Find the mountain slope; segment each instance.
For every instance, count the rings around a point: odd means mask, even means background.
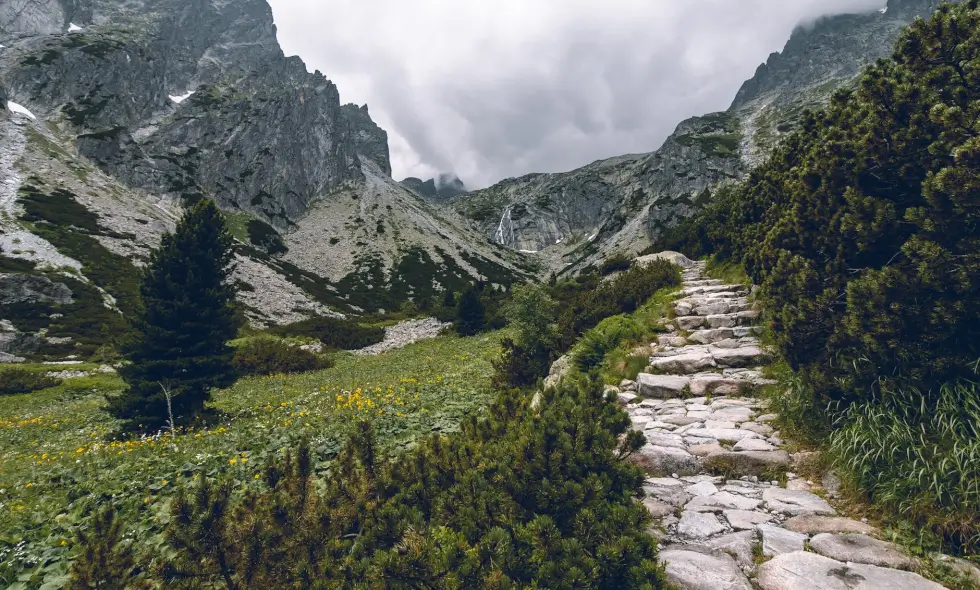
[[[501,245],[539,255],[553,271],[575,271],[595,264],[614,251],[640,252],[663,231],[705,204],[716,186],[743,178],[794,125],[804,109],[823,106],[835,90],[851,84],[864,66],[890,53],[901,29],[918,16],[929,16],[938,4],[937,0],[889,0],[888,8],[868,14],[832,16],[795,31],[782,52],[774,54],[739,91],[729,110],[683,121],[657,151],[602,160],[567,173],[530,175],[505,181],[455,199],[452,204],[485,235]]]
[[[319,72],[309,73],[299,58],[285,56],[277,43],[271,10],[265,0],[146,0],[122,3],[105,0],[10,0],[0,10],[0,106],[0,162],[5,178],[0,190],[0,242],[6,262],[0,271],[71,279],[99,292],[111,309],[121,308],[134,292],[126,279],[164,232],[172,227],[186,199],[210,196],[223,208],[240,243],[238,278],[249,317],[257,324],[289,322],[314,314],[352,313],[396,306],[411,297],[433,297],[443,288],[458,289],[475,278],[505,284],[535,271],[518,254],[490,244],[453,214],[437,212],[426,200],[392,180],[386,134],[371,119],[366,106],[341,105],[337,88]],[[23,312],[0,308],[0,318],[30,324]]]

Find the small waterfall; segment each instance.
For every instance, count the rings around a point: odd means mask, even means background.
[[[515,236],[513,224],[511,217],[511,212],[513,205],[510,205],[505,208],[497,228],[495,235],[496,242],[501,245],[507,245],[515,241]]]

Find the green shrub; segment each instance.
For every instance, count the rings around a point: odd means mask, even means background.
[[[342,350],[357,350],[380,342],[384,339],[385,331],[383,327],[371,326],[363,326],[352,320],[329,317],[316,317],[294,323],[275,327],[269,330],[270,333],[281,336],[303,336],[316,339],[329,347]]]
[[[28,393],[56,386],[61,384],[61,380],[49,377],[45,373],[32,371],[21,368],[9,368],[5,369],[0,369],[0,394],[4,395],[9,394],[17,394]]]
[[[251,244],[263,250],[271,256],[275,256],[285,254],[288,250],[280,234],[271,226],[263,221],[256,219],[252,219],[247,222],[246,228]]]
[[[631,267],[633,259],[622,253],[617,253],[604,260],[599,270],[600,274],[604,276],[611,274],[614,272],[627,270]]]
[[[830,436],[830,450],[839,471],[856,488],[866,492],[870,500],[930,531],[951,545],[943,549],[971,553],[980,549],[980,384],[963,381],[944,385],[932,396],[913,390],[888,391],[878,400],[853,405],[840,415]]]
[[[308,444],[269,463],[252,490],[240,498],[229,480],[182,485],[173,501],[164,533],[168,552],[147,546],[141,559],[156,558],[156,567],[142,568],[148,585],[175,588],[345,588],[349,587],[447,590],[463,588],[611,588],[655,590],[667,587],[663,567],[658,563],[656,541],[645,531],[652,517],[635,498],[642,494],[643,472],[623,458],[642,446],[642,435],[629,432],[629,416],[603,396],[601,384],[597,382],[544,391],[540,406],[531,409],[523,393],[506,390],[484,414],[467,419],[456,434],[433,436],[393,462],[381,457],[372,424],[361,421],[324,478],[315,474],[316,450]],[[93,554],[120,555],[114,547],[93,547]]]
[[[552,287],[551,292],[561,311],[558,318],[558,326],[561,350],[567,350],[588,330],[595,326],[605,318],[635,311],[661,289],[681,284],[680,268],[665,260],[657,260],[645,265],[632,267],[609,281],[600,281],[597,275],[589,275]]]
[[[642,327],[632,319],[623,315],[608,317],[586,333],[575,347],[572,355],[573,361],[579,370],[586,373],[599,366],[608,354],[619,346],[622,341],[639,337],[643,331]]]
[[[462,293],[457,304],[454,325],[456,330],[460,335],[467,336],[476,334],[482,331],[486,328],[486,318],[485,307],[476,288],[471,286]]]
[[[333,364],[328,358],[319,356],[313,352],[299,348],[277,338],[263,337],[250,339],[236,349],[232,362],[238,375],[264,375],[298,373],[329,368]]]

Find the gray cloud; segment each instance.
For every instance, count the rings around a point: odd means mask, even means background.
[[[496,0],[492,2],[457,2],[445,0],[270,0],[285,52],[301,56],[310,70],[319,69],[337,84],[344,102],[368,103],[373,119],[389,132],[394,176],[428,176],[453,169],[469,186],[480,187],[510,176],[568,170],[601,158],[656,149],[682,119],[727,108],[739,86],[771,52],[780,50],[794,27],[825,14],[871,11],[883,7],[886,0],[559,0]]]

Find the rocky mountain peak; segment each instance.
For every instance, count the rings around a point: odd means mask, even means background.
[[[440,173],[436,177],[424,181],[416,177],[408,177],[402,180],[401,184],[412,190],[422,196],[436,202],[445,202],[457,196],[467,193],[468,190],[463,182],[453,173]]]

